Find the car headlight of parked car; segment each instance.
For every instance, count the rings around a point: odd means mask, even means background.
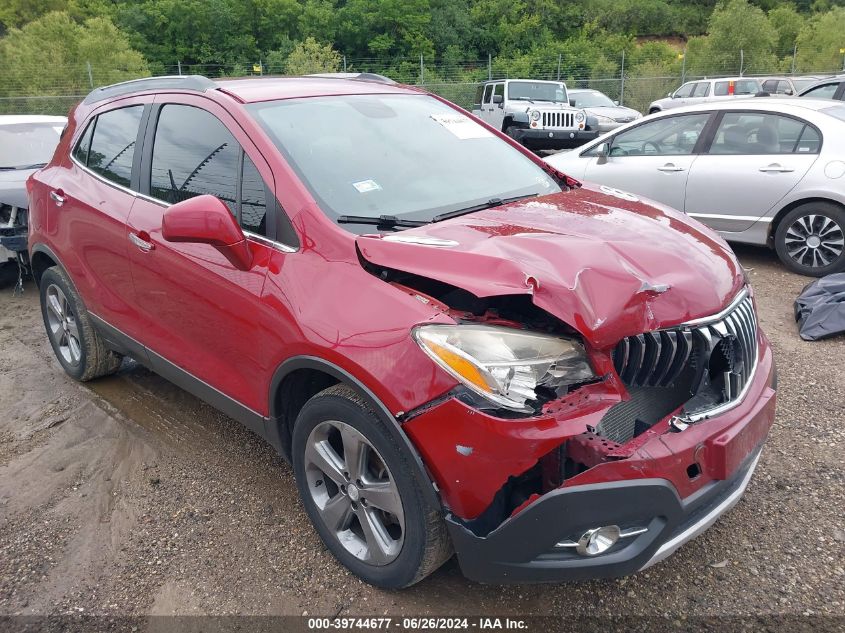
[[[597,123],[602,124],[611,124],[616,123],[614,119],[610,117],[601,115],[595,115],[595,116]]]
[[[575,120],[578,122],[582,122],[585,120],[586,116],[584,112],[580,111],[575,114]]]
[[[575,340],[498,326],[468,324],[464,325],[424,325],[413,329],[413,336],[422,349],[441,367],[469,388],[496,404],[517,411],[531,411],[526,402],[538,399],[536,389],[544,388],[556,393],[561,387],[586,381],[595,377],[587,358],[583,345]]]
[[[536,121],[540,119],[541,115],[540,111],[536,110],[534,110],[530,112],[529,116],[532,121]]]

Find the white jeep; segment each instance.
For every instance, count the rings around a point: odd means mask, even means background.
[[[537,150],[573,148],[598,137],[598,125],[584,110],[570,107],[566,86],[563,82],[515,79],[484,82],[479,86],[473,108],[473,114],[507,134],[527,147]]]

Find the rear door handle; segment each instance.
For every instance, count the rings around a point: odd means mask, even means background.
[[[786,173],[793,172],[794,169],[786,167],[776,163],[763,167],[759,168],[759,172],[770,173]]]
[[[143,252],[147,252],[151,251],[154,247],[153,243],[139,235],[134,233],[129,233],[129,240]],[[145,232],[144,237],[150,238]]]
[[[61,189],[59,190],[52,190],[50,193],[50,197],[56,204],[56,206],[62,206],[65,201],[64,193]]]
[[[684,167],[677,166],[672,163],[668,163],[663,166],[656,168],[660,171],[665,172],[677,172],[684,171]]]

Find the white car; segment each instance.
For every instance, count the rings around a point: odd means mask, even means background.
[[[718,101],[740,97],[752,97],[762,90],[759,79],[739,77],[724,77],[713,79],[705,79],[687,82],[666,97],[653,102],[649,105],[648,112],[650,114],[666,110],[700,103]]]
[[[630,123],[577,149],[549,156],[544,160],[570,176],[646,197],[683,211],[719,232],[728,241],[773,246],[786,267],[803,275],[818,276],[845,271],[845,104],[827,100],[761,97],[695,105],[664,112]]]
[[[19,257],[26,258],[27,216],[28,205],[25,185],[27,177],[51,159],[67,121],[66,117],[34,115],[2,115],[0,119],[0,285],[20,274]]]

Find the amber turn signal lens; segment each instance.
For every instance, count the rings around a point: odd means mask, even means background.
[[[466,380],[485,392],[491,393],[494,391],[476,366],[458,354],[444,347],[433,342],[429,341],[428,344],[429,349],[437,355],[441,361]]]

